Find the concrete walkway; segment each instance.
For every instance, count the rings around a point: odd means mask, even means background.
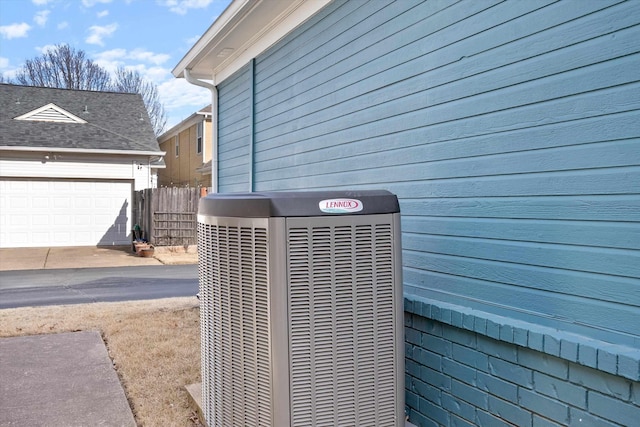
[[[95,331],[17,337],[0,338],[0,426],[45,426],[49,427],[96,426],[136,426],[135,422],[124,392],[99,332]],[[53,247],[49,248],[18,248],[0,249],[0,271],[44,269],[140,266],[172,264],[189,264],[198,263],[194,248],[156,248],[153,258],[140,257],[133,253],[130,247]]]
[[[133,415],[99,332],[95,331],[80,332],[5,338],[0,339],[0,426],[6,426],[136,426]]]

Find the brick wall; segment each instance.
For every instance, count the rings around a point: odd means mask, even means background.
[[[410,422],[418,426],[516,426],[531,427],[576,425],[585,426],[625,426],[640,425],[639,350],[602,343],[601,348],[593,341],[583,342],[577,337],[554,336],[554,331],[529,329],[524,324],[512,325],[504,318],[482,318],[481,313],[459,310],[452,306],[444,307],[405,298],[406,404]]]

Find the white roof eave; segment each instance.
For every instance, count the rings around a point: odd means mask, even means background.
[[[204,113],[199,111],[192,114],[188,117],[161,134],[157,139],[160,143],[160,141],[164,142],[168,139],[176,135],[195,124],[204,120],[211,116],[211,112]]]
[[[125,150],[99,149],[64,148],[50,147],[34,147],[12,146],[0,146],[0,151],[38,152],[51,152],[70,153],[93,154],[131,155],[154,156],[163,156],[167,153],[163,151],[147,151]]]
[[[213,84],[218,84],[237,70],[281,39],[326,6],[332,0],[234,0],[174,68],[172,72],[175,77],[184,79],[184,70],[188,68],[191,76],[197,79],[213,80]]]

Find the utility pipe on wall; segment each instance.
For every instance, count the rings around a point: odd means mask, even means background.
[[[209,89],[211,92],[212,104],[212,142],[211,165],[211,170],[212,180],[211,185],[214,193],[218,193],[218,92],[216,86],[210,83],[196,79],[190,75],[190,70],[185,68],[184,73],[185,79],[191,84]]]
[[[255,160],[255,58],[252,58],[251,62],[250,77],[250,125],[249,158],[249,191],[254,192]]]

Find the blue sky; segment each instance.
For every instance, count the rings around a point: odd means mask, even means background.
[[[35,58],[50,46],[63,43],[86,52],[89,58],[109,70],[114,70],[119,66],[131,67],[156,84],[168,118],[166,130],[210,103],[210,92],[206,89],[188,84],[184,79],[175,79],[170,72],[229,4],[231,0],[0,0],[0,72],[8,79],[24,64],[25,60]]]

